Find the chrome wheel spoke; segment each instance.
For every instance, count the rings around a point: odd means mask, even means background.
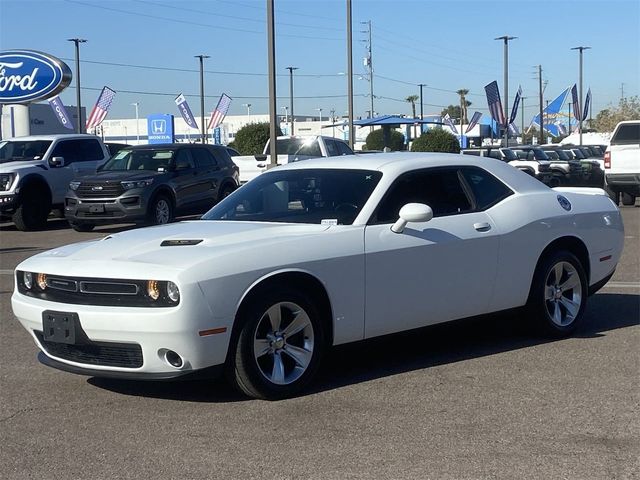
[[[559,302],[555,302],[554,305],[553,319],[556,324],[558,325],[562,325],[563,321],[562,317],[562,313]]]
[[[580,307],[580,303],[572,300],[566,297],[561,297],[560,302],[566,309],[570,318],[570,319],[574,319],[576,316],[578,312]]]
[[[564,283],[560,285],[560,287],[563,291],[572,290],[578,287],[580,284],[578,276],[572,272],[571,272],[568,277],[568,278]]]
[[[269,318],[271,326],[273,332],[277,332],[280,328],[282,315],[281,308],[281,304],[276,304],[271,307],[267,310],[266,314]]]
[[[555,289],[553,286],[549,285],[548,284],[545,288],[545,292],[544,296],[545,300],[550,301],[552,301],[554,298],[555,293]]]
[[[299,310],[296,315],[292,322],[283,330],[283,334],[290,337],[303,330],[310,324],[310,320],[307,314],[303,310]]]
[[[281,357],[280,353],[276,352],[273,356],[273,365],[271,379],[274,383],[281,384],[285,384],[285,373],[284,364]]]
[[[312,351],[309,351],[303,348],[298,347],[291,345],[286,345],[282,351],[292,358],[299,367],[306,368],[309,364],[311,360],[312,355]]]
[[[562,278],[563,271],[563,267],[562,263],[559,263],[555,265],[554,269],[555,281],[554,283],[556,286],[559,285]]]
[[[254,353],[256,359],[268,353],[271,349],[270,342],[266,339],[254,339]]]

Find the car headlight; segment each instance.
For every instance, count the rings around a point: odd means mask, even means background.
[[[133,181],[122,181],[121,184],[124,190],[127,190],[137,188],[143,188],[148,186],[152,184],[154,179],[150,178],[148,179],[139,180]]]
[[[12,173],[6,173],[4,174],[0,174],[0,191],[6,191],[10,190],[15,175]]]
[[[31,290],[33,286],[33,274],[30,272],[23,272],[23,283],[26,288],[26,289]]]
[[[179,287],[174,283],[170,281],[165,281],[149,280],[147,283],[147,296],[155,302],[159,300],[165,303],[175,304],[179,303],[180,297]]]
[[[72,191],[76,191],[79,187],[81,183],[80,181],[73,181],[69,183],[69,187]]]
[[[167,291],[167,296],[172,302],[177,303],[179,302],[180,298],[180,293],[177,285],[169,280],[166,287]]]

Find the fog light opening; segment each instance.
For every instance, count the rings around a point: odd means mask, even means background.
[[[184,364],[183,360],[180,355],[175,352],[171,350],[167,350],[165,353],[164,358],[166,362],[170,365],[175,368],[181,368]]]

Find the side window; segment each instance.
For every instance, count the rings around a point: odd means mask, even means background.
[[[328,156],[336,156],[340,155],[335,141],[327,139],[325,139],[324,141],[327,150]]]
[[[336,141],[337,146],[340,153],[340,155],[353,155],[354,152],[351,149],[345,142],[340,141]]]
[[[175,170],[186,170],[194,168],[194,163],[190,153],[187,149],[182,149],[177,152],[175,159]]]
[[[461,185],[457,168],[445,168],[443,169],[434,169],[411,172],[402,176],[392,185],[380,204],[374,216],[373,223],[393,223],[398,219],[399,211],[406,203],[421,203],[429,205],[434,213],[434,217],[443,216],[467,212],[471,210],[471,204]]]
[[[80,157],[79,153],[79,143],[75,141],[68,140],[59,142],[55,147],[52,153],[51,157],[63,157],[65,162],[65,166],[78,161]]]
[[[191,152],[194,159],[196,168],[209,168],[215,166],[217,162],[216,162],[211,153],[207,150],[203,148],[195,148],[191,150]]]
[[[80,153],[79,157],[79,161],[94,161],[101,160],[105,157],[102,149],[98,141],[94,139],[87,139],[78,141],[77,141]]]
[[[488,156],[495,159],[501,159],[499,152],[494,150],[490,150]]]
[[[485,170],[478,168],[463,168],[462,173],[464,178],[468,184],[474,196],[475,202],[475,210],[485,210],[496,204],[513,193],[510,189],[495,177]]]

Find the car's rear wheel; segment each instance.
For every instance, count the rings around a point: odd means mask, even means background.
[[[631,206],[635,205],[636,197],[635,195],[625,192],[624,191],[621,195],[621,200],[623,205],[627,206]]]
[[[527,306],[530,319],[542,334],[554,337],[562,337],[571,334],[581,322],[586,304],[588,292],[588,288],[586,276],[584,269],[577,257],[571,253],[565,250],[548,255],[540,260],[535,272]]]
[[[230,185],[225,185],[220,191],[218,197],[218,202],[222,201],[225,198],[231,194],[235,189]]]
[[[605,180],[604,186],[604,190],[614,203],[617,207],[619,205],[620,193],[610,188],[606,182]]]
[[[319,312],[314,303],[306,294],[283,287],[255,297],[242,312],[238,321],[243,322],[240,332],[230,358],[232,374],[232,380],[241,391],[252,397],[272,400],[289,397],[297,393],[308,384],[317,370],[325,345],[325,335]]]
[[[150,224],[157,225],[167,224],[173,220],[173,207],[170,199],[165,195],[158,195],[151,203],[148,210],[148,221]]]

